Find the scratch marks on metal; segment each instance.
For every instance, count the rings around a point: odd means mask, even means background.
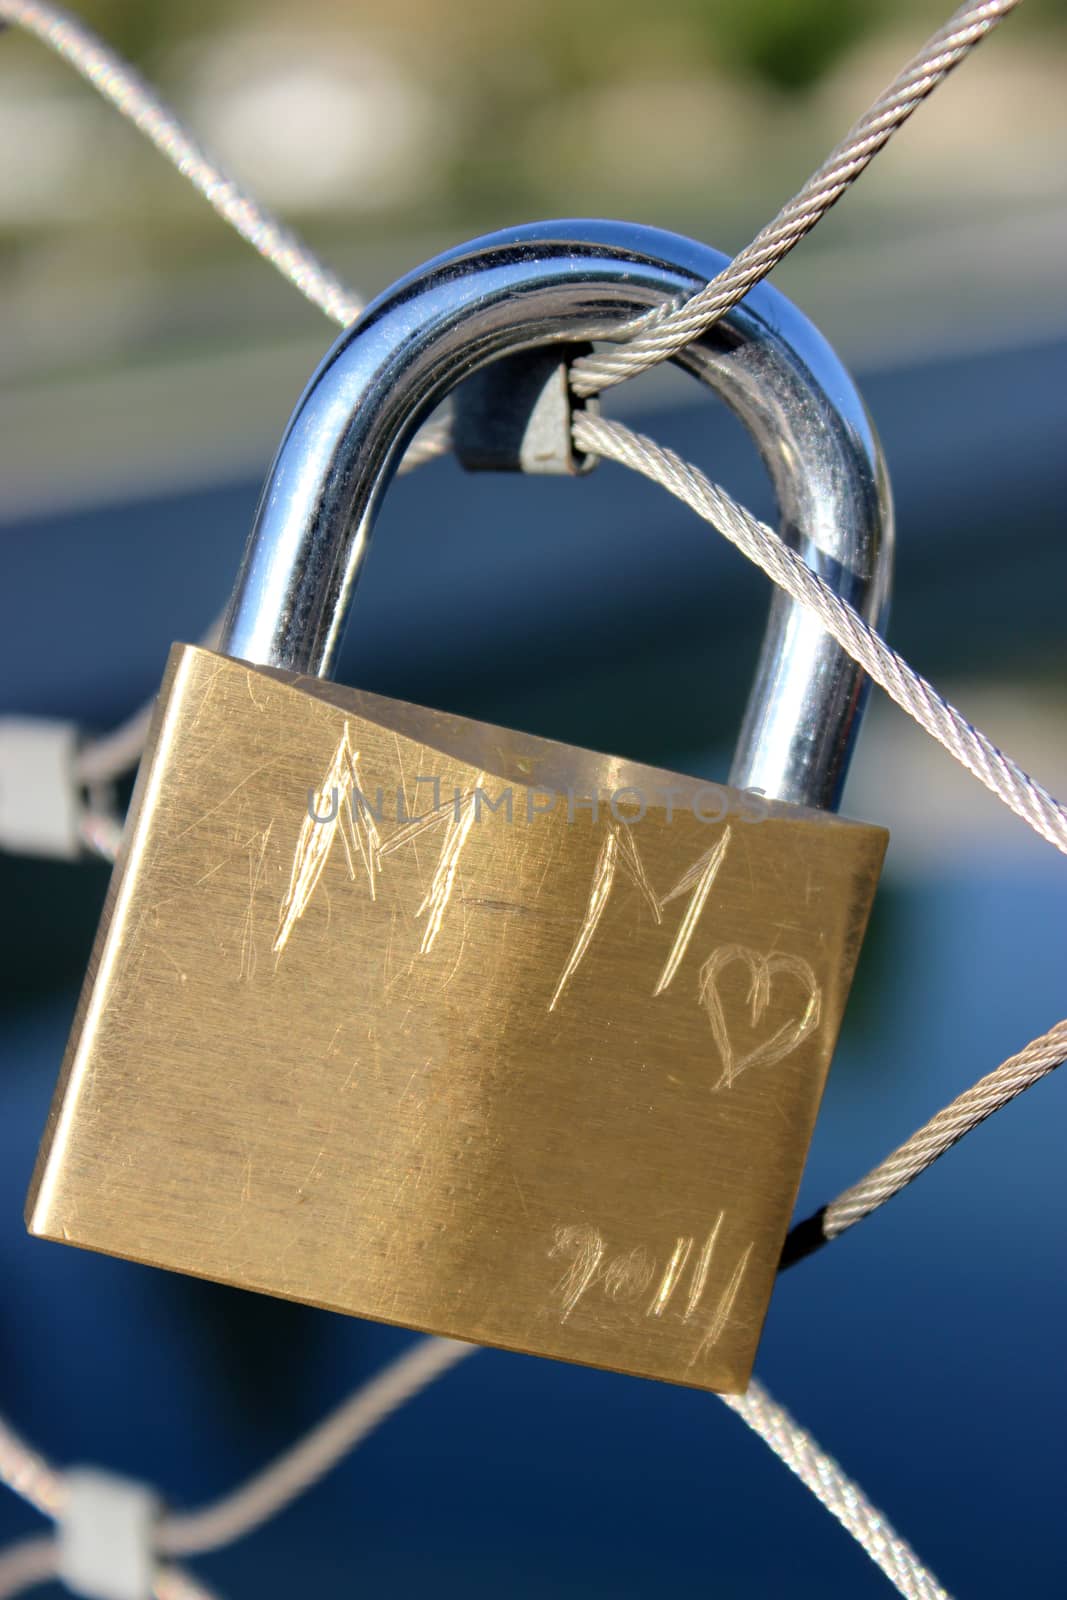
[[[654,996],[662,994],[672,981],[684,957],[714,882],[725,859],[732,834],[731,826],[727,826],[719,840],[683,877],[664,899],[664,905],[692,887],[692,893],[669,956],[653,992]]]
[[[297,843],[289,886],[282,905],[272,951],[278,955],[283,951],[296,925],[306,910],[323,871],[340,824],[341,809],[340,797],[348,798],[354,781],[349,726],[346,721],[343,733],[314,802],[304,815]],[[325,821],[311,814],[312,809],[317,813],[326,795],[333,795],[331,812]]]
[[[686,954],[713,885],[726,858],[732,834],[729,824],[712,847],[690,867],[675,886],[662,898],[657,896],[644,867],[631,828],[613,822],[609,826],[594,869],[589,898],[580,928],[548,1007],[549,1011],[555,1010],[592,941],[610,897],[617,871],[620,866],[643,896],[657,924],[662,924],[664,908],[677,897],[689,891],[690,898],[664,967],[652,992],[654,997],[662,994],[673,980]]]
[[[662,1315],[668,1304],[687,1261],[694,1242],[692,1237],[679,1237],[662,1277],[659,1287],[648,1308],[647,1315],[657,1317]]]
[[[619,854],[618,827],[613,825],[606,834],[595,865],[589,899],[580,929],[548,1007],[549,1012],[555,1010],[570,980],[587,950],[608,902],[615,875]]]
[[[715,949],[701,967],[699,990],[700,999],[707,1012],[713,1036],[722,1064],[722,1072],[713,1089],[728,1088],[746,1071],[754,1065],[768,1066],[791,1054],[812,1032],[820,1022],[822,1003],[821,988],[809,963],[802,958],[781,952],[762,953],[737,944],[728,944]],[[806,990],[807,1000],[799,1015],[783,1024],[769,1037],[746,1052],[738,1054],[731,1039],[719,986],[719,974],[734,961],[747,965],[750,979],[747,1000],[752,1028],[757,1027],[769,1002],[774,974],[793,978]]]
[[[249,899],[243,922],[240,959],[239,978],[251,980],[256,970],[255,924],[254,919],[255,900],[263,873],[266,853],[273,827],[273,821],[249,841]],[[257,840],[259,844],[258,854],[255,848]]]
[[[623,866],[636,886],[643,895],[657,925],[662,923],[662,907],[650,883],[641,860],[631,828],[614,823],[613,827]]]
[[[611,1302],[632,1302],[645,1292],[656,1271],[656,1262],[641,1245],[608,1257],[604,1236],[591,1224],[561,1225],[555,1229],[549,1258],[566,1257],[567,1267],[554,1286],[554,1294],[558,1296],[560,1323],[566,1322],[589,1291],[597,1286]],[[694,1250],[695,1235],[679,1235],[665,1264],[656,1291],[642,1314],[642,1321],[655,1328],[691,1324],[706,1298],[726,1213],[720,1211],[693,1263],[689,1291],[683,1312],[679,1306],[672,1313],[672,1301]],[[750,1260],[754,1242],[749,1242],[734,1262],[687,1364],[687,1371],[712,1351],[727,1330]]]
[[[302,820],[288,889],[281,906],[273,950],[280,955],[310,903],[336,839],[340,837],[351,880],[356,881],[360,865],[371,899],[375,901],[384,860],[399,848],[414,841],[425,831],[448,821],[440,854],[427,892],[415,915],[428,915],[419,953],[428,954],[435,944],[453,894],[461,855],[477,813],[480,787],[486,775],[480,772],[472,789],[397,828],[391,836],[383,840],[364,792],[359,753],[353,750],[348,722],[318,789],[309,791],[307,811]]]
[[[641,1246],[635,1248],[614,1258],[606,1266],[602,1275],[602,1285],[605,1294],[612,1300],[631,1299],[647,1290],[655,1269],[655,1263]]]
[[[751,1242],[746,1248],[735,1267],[730,1279],[719,1300],[706,1332],[688,1364],[689,1369],[700,1359],[708,1354],[718,1342],[729,1323],[735,1301],[746,1271],[753,1247]]]
[[[377,898],[377,878],[380,872],[381,841],[373,814],[360,798],[363,792],[358,752],[349,756],[349,767],[357,802],[353,808],[351,790],[344,796],[345,816],[353,846],[359,853],[367,878],[369,892],[372,900]],[[351,877],[356,878],[351,849],[346,841],[346,851]],[[342,828],[342,839],[347,836]]]
[[[699,1305],[704,1293],[708,1274],[725,1213],[721,1210],[709,1234],[694,1269],[685,1316],[686,1321],[690,1320]]]
[[[556,1285],[556,1292],[561,1295],[562,1305],[561,1322],[566,1321],[586,1290],[595,1279],[604,1251],[603,1239],[594,1227],[577,1225],[557,1228],[553,1246],[549,1253],[550,1257],[560,1255],[572,1255],[571,1263]]]
[[[420,949],[420,954],[427,954],[431,950],[439,932],[443,918],[453,891],[458,863],[476,813],[479,789],[485,776],[484,772],[479,774],[474,790],[456,808],[446,833],[437,865],[427,894],[418,909],[417,915],[429,914]]]
[[[347,721],[318,791],[310,791],[308,812],[302,819],[288,889],[281,906],[273,950],[280,955],[310,903],[336,838],[340,837],[352,881],[362,876],[374,901],[385,860],[435,827],[444,829],[438,858],[416,916],[425,919],[418,954],[432,953],[454,896],[461,857],[478,815],[486,772],[480,772],[473,786],[420,817],[409,818],[384,839],[363,791],[359,753],[353,749]],[[773,1065],[796,1049],[819,1024],[823,999],[811,965],[801,957],[773,951],[766,954],[735,943],[714,948],[700,967],[696,999],[706,1012],[722,1068],[712,1090],[730,1088],[749,1067]],[[653,999],[665,993],[679,974],[730,850],[734,830],[729,824],[665,895],[658,895],[643,864],[632,827],[612,821],[603,833],[581,922],[547,1006],[550,1013],[556,1011],[594,940],[621,871],[639,893],[657,926],[663,924],[666,908],[683,896],[689,897],[663,966],[651,991]],[[761,1042],[739,1052],[732,1038],[720,989],[720,973],[736,961],[747,965],[749,976],[747,1003],[753,1028],[757,1028],[769,1004],[774,978],[795,981],[805,992],[800,1010]],[[255,955],[248,926],[242,950],[242,975],[251,976]],[[663,1308],[672,1293],[675,1279],[668,1274],[652,1303]]]

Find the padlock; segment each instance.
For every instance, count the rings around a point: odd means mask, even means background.
[[[730,1392],[746,1386],[885,848],[885,831],[834,816],[864,696],[864,676],[810,615],[777,596],[729,785],[715,785],[338,686],[326,679],[381,496],[406,444],[433,407],[466,376],[504,357],[616,336],[619,325],[715,276],[725,259],[705,246],[634,225],[572,221],[508,231],[446,254],[381,297],[334,346],[298,404],[267,481],[217,654],[183,644],[173,647],[27,1205],[34,1234],[312,1304],[481,1343]],[[761,285],[676,360],[713,386],[751,429],[777,490],[785,538],[871,622],[880,619],[888,591],[891,514],[879,447],[853,385],[823,340],[780,294]]]

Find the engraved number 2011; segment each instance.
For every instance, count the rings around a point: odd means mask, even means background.
[[[567,1321],[590,1292],[617,1304],[641,1306],[641,1316],[655,1325],[670,1313],[686,1324],[692,1323],[698,1336],[689,1367],[715,1347],[727,1324],[751,1256],[751,1242],[736,1260],[709,1313],[705,1303],[725,1214],[721,1211],[698,1248],[696,1235],[679,1235],[665,1261],[661,1263],[642,1246],[610,1252],[601,1231],[591,1225],[562,1225],[556,1228],[549,1256],[566,1264],[555,1286],[561,1323]]]

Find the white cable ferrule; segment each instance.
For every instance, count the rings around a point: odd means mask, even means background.
[[[79,821],[83,807],[73,766],[79,731],[73,723],[14,716],[0,717],[0,848],[13,853],[75,860],[81,852]]]
[[[91,1600],[151,1600],[157,1564],[154,1548],[155,1529],[160,1507],[156,1496],[143,1484],[91,1468],[76,1468],[64,1474],[64,1501],[57,1527],[59,1553],[58,1578],[73,1593]]]

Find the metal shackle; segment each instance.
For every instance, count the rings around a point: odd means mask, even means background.
[[[534,347],[616,337],[619,325],[670,298],[692,293],[726,266],[727,258],[709,247],[658,229],[617,222],[567,221],[533,225],[481,238],[436,258],[380,296],[335,342],[297,404],[266,482],[219,644],[221,651],[250,663],[324,675],[330,671],[384,490],[417,428],[456,384],[495,359]],[[893,514],[881,450],[855,385],[821,335],[785,297],[762,283],[674,360],[715,389],[751,432],[777,492],[783,538],[873,626],[883,621],[890,583]],[[776,591],[729,781],[774,798],[829,810],[837,806],[865,697],[866,676],[807,610]]]

